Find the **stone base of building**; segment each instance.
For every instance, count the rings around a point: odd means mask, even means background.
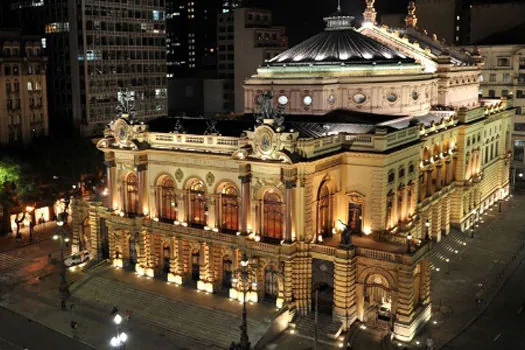
[[[214,289],[213,283],[200,280],[198,281],[197,282],[197,290],[203,291],[209,293],[213,293]]]
[[[230,288],[229,293],[230,300],[231,299],[237,300],[242,303],[244,298],[243,292],[238,290],[234,288]],[[258,295],[256,291],[247,291],[246,294],[246,301],[248,302],[252,302],[257,303],[258,301]]]
[[[168,273],[167,280],[169,283],[173,283],[178,285],[182,285],[182,276],[173,274],[174,273]]]
[[[408,324],[397,322],[394,323],[394,338],[398,340],[406,342],[410,342],[421,328],[430,320],[431,316],[431,304],[430,304],[415,311],[417,312],[412,322]]]
[[[115,258],[114,260],[113,258],[112,264],[114,267],[119,268],[123,268],[123,260],[119,258]]]

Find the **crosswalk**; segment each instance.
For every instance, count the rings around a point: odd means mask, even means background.
[[[0,253],[0,271],[4,271],[15,267],[19,265],[24,261],[22,258],[14,257],[10,255],[2,253]]]

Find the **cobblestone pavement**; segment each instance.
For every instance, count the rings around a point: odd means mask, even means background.
[[[462,233],[454,230],[439,243],[435,247],[431,255],[432,273],[432,294],[433,316],[431,322],[411,344],[403,344],[403,346],[421,347],[427,338],[432,338],[437,348],[441,348],[470,324],[487,306],[508,277],[513,272],[521,254],[525,254],[525,226],[523,222],[523,213],[525,213],[525,195],[514,195],[510,201],[502,203],[502,213],[498,213],[498,204],[494,205],[491,210],[485,212],[479,225],[474,232],[474,237],[470,238],[470,233]]]
[[[23,262],[23,259],[18,257],[14,257],[10,255],[2,253],[0,253],[0,272],[6,270],[11,269],[19,265]]]

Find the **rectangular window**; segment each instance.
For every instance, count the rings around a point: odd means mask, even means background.
[[[496,74],[494,73],[490,73],[489,76],[489,82],[496,82]]]
[[[496,96],[495,90],[489,90],[488,95],[489,98],[495,98]]]
[[[509,90],[504,89],[503,91],[502,89],[501,97],[507,97],[508,99],[509,95]]]
[[[517,90],[516,98],[525,98],[525,91],[523,90]]]
[[[48,34],[53,33],[64,32],[68,32],[69,30],[69,23],[67,22],[56,22],[54,23],[50,23],[45,25],[45,32]]]
[[[509,67],[510,65],[510,61],[509,57],[498,57],[497,60],[497,66],[500,67]]]
[[[525,123],[515,123],[514,126],[514,130],[517,131],[521,131],[521,132],[525,131]]]
[[[503,76],[503,82],[506,83],[511,83],[511,75],[508,73],[504,73]]]

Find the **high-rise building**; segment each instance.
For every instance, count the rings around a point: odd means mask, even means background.
[[[174,0],[168,1],[166,18],[167,28],[167,50],[168,78],[207,77],[215,77],[217,61],[217,44],[216,29],[217,15],[224,5],[218,0]]]
[[[166,72],[165,18],[165,0],[124,0],[120,1],[100,0],[87,0],[80,3],[62,0],[48,0],[45,5],[45,42],[50,68],[48,72],[49,90],[49,111],[52,116],[50,124],[57,131],[64,127],[72,126],[80,130],[85,136],[100,135],[104,127],[114,116],[118,90],[126,90],[133,92],[136,111],[146,119],[167,115],[166,104],[167,95]]]
[[[28,144],[36,137],[48,134],[48,123],[46,77],[46,68],[47,60],[43,53],[39,36],[26,36],[17,31],[0,30],[0,116],[0,144],[8,144],[12,145],[23,144]]]
[[[272,58],[288,47],[287,38],[285,34],[285,28],[272,26],[272,12],[267,10],[248,8],[236,8],[218,15],[218,76],[227,80],[224,84],[224,92],[223,96],[225,109],[239,113],[243,112],[244,104],[244,97],[243,86],[244,80],[250,77],[259,65]]]
[[[443,39],[448,43],[461,44],[467,44],[474,43],[494,33],[511,28],[523,22],[523,13],[525,13],[525,2],[513,1],[459,0],[417,0],[417,15],[422,30],[426,30],[430,34],[436,34],[438,38]]]

